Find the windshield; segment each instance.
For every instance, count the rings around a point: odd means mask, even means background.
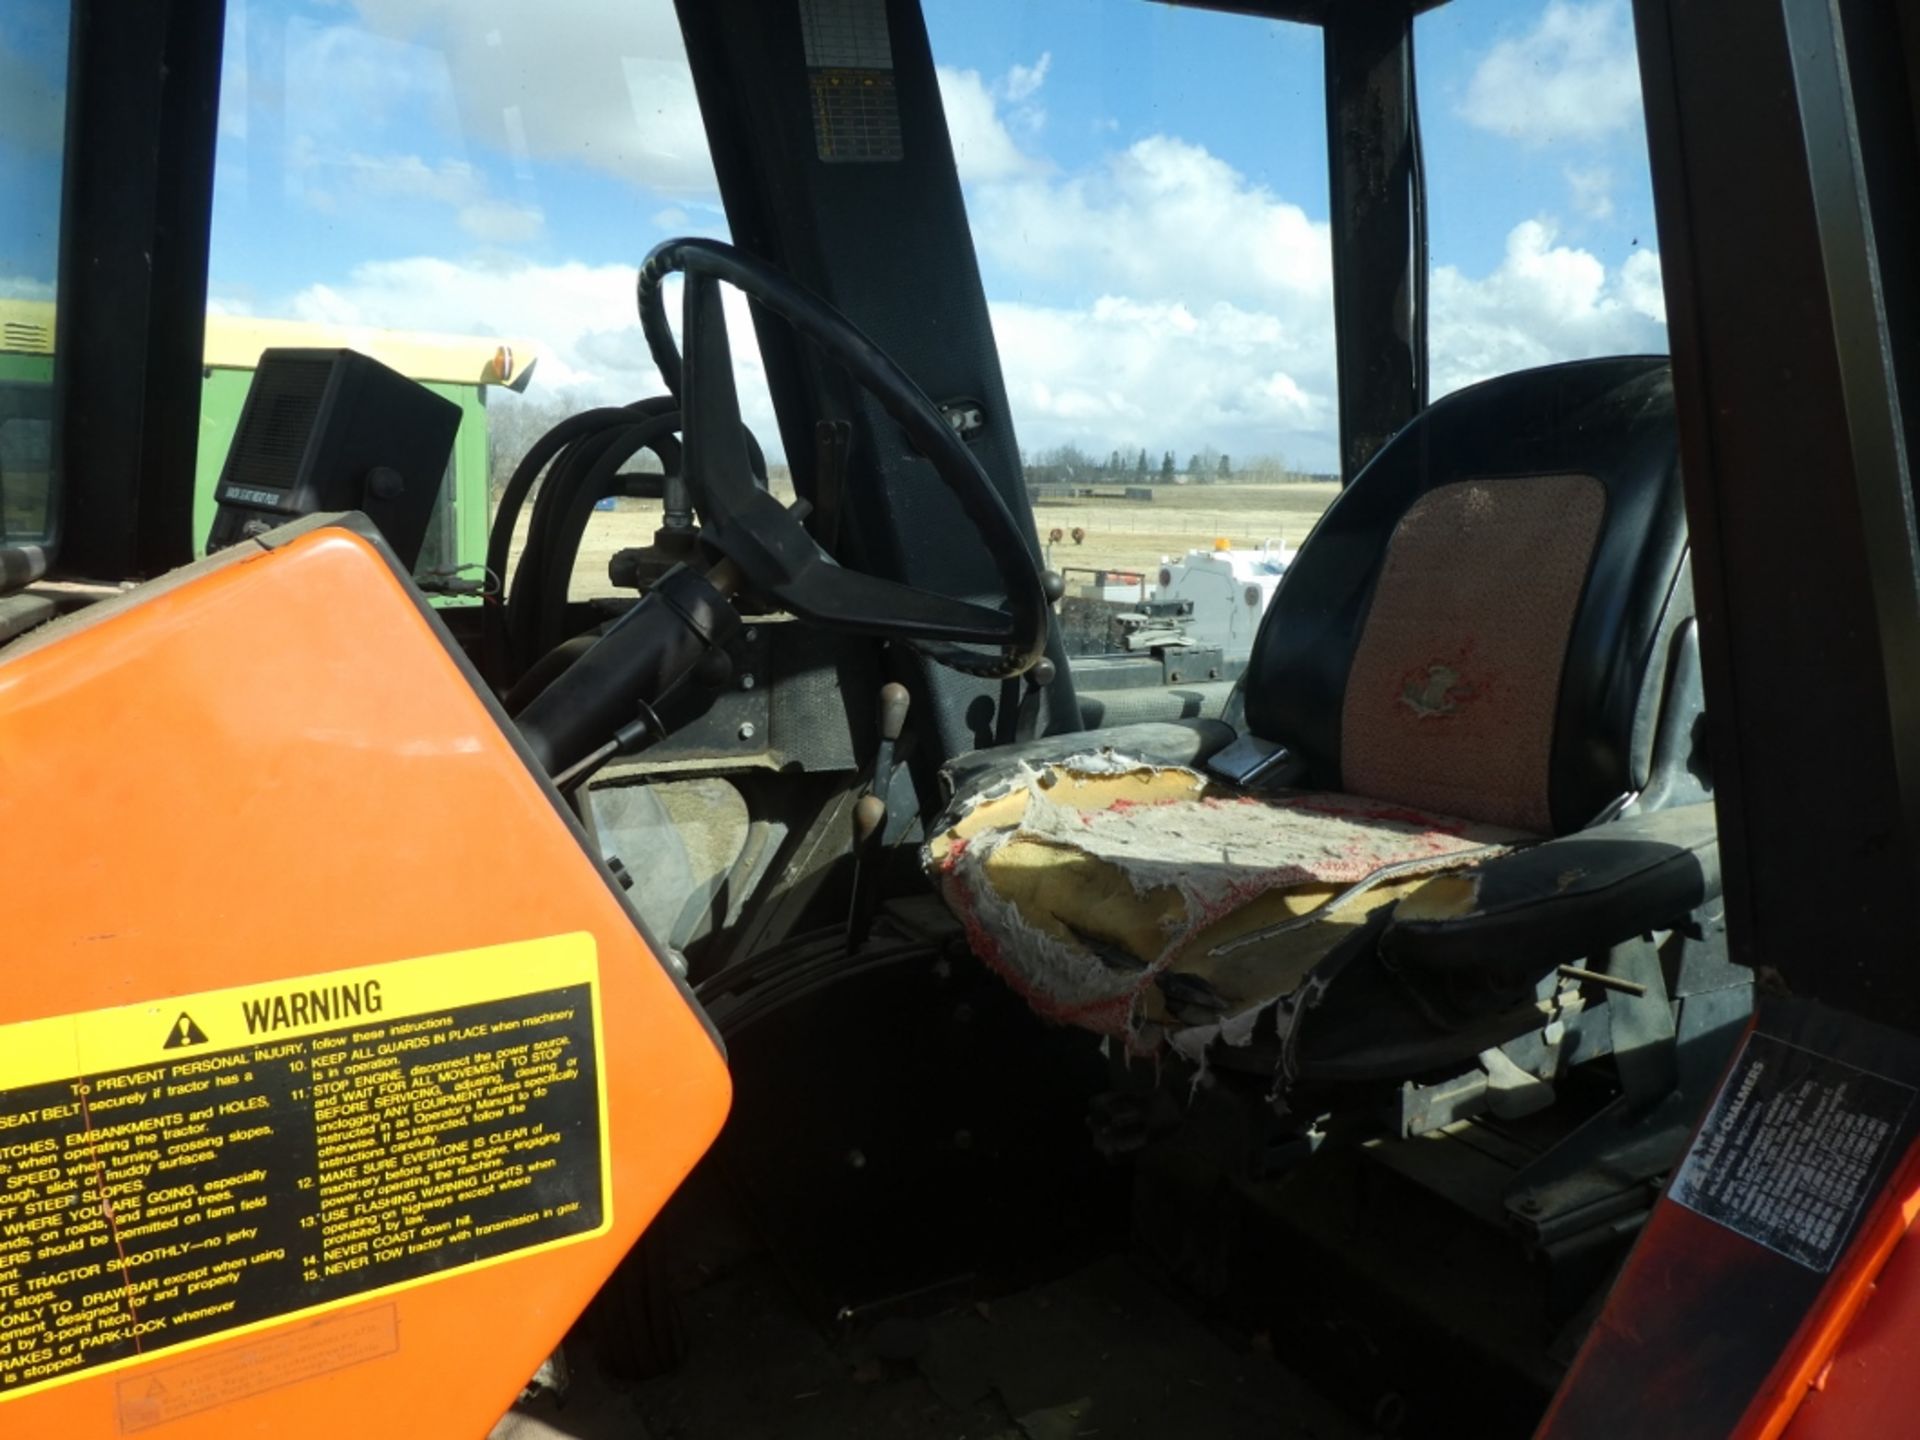
[[[1296,543],[1336,492],[1338,431],[1321,37],[1313,28],[1189,8],[1095,0],[925,0],[926,20],[1043,543],[1059,532],[1054,564],[1148,575],[1169,553]],[[544,8],[506,0],[228,0],[210,273],[209,374],[203,409],[201,538],[211,517],[211,489],[260,344],[354,345],[443,390],[465,415],[431,563],[474,565],[483,553],[490,499],[541,431],[569,413],[661,391],[633,312],[633,267],[664,236],[728,232],[671,0],[579,0]],[[1666,346],[1626,0],[1478,0],[1440,8],[1421,21],[1419,67],[1432,187],[1432,393],[1547,360]],[[607,590],[610,557],[652,538],[659,502],[622,497],[593,519],[575,569],[574,597]],[[744,412],[784,489],[783,457],[743,304],[730,295]],[[57,211],[58,124],[43,132],[45,219]],[[5,5],[7,55],[30,16],[58,5]],[[0,114],[14,116],[32,87],[0,86]],[[479,378],[500,352],[514,359],[508,383]],[[51,295],[51,237],[33,272]],[[0,277],[26,264],[1,251]]]
[[[0,545],[45,542],[53,529],[55,477],[52,456],[53,305],[58,270],[69,9],[68,0],[8,0],[0,9]]]

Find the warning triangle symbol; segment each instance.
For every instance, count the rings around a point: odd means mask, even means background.
[[[162,1048],[171,1049],[203,1044],[207,1043],[208,1038],[188,1013],[181,1012]]]

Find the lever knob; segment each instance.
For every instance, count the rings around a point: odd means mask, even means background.
[[[880,689],[879,719],[881,738],[888,742],[896,742],[902,732],[910,703],[910,695],[905,686],[897,682],[889,682]]]

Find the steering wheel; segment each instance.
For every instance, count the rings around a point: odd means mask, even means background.
[[[641,322],[653,359],[681,407],[682,471],[702,523],[702,538],[740,571],[751,588],[798,616],[826,627],[902,640],[949,668],[992,679],[1022,675],[1042,657],[1048,634],[1046,593],[1030,535],[1024,535],[976,458],[914,381],[842,313],[764,262],[720,241],[679,237],[656,246],[640,268],[637,290]],[[720,289],[719,281],[732,284],[819,346],[882,406],[957,499],[993,561],[1006,595],[1004,611],[842,567],[818,545],[797,517],[754,480],[741,419]],[[683,317],[684,361],[668,322],[662,283],[676,270],[684,275]]]

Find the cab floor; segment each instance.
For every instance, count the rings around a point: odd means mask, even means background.
[[[549,1394],[518,1406],[495,1430],[492,1440],[799,1440],[870,1436],[877,1440],[1126,1440],[1175,1436],[1243,1440],[1356,1440],[1374,1433],[1341,1413],[1272,1357],[1262,1337],[1221,1332],[1199,1321],[1133,1259],[1116,1255],[1022,1292],[953,1308],[927,1319],[891,1318],[840,1339],[829,1339],[804,1313],[771,1256],[747,1239],[737,1223],[709,1225],[687,1245],[676,1245],[673,1270],[685,1356],[670,1373],[622,1385],[575,1342],[568,1355],[575,1373],[563,1401]]]

